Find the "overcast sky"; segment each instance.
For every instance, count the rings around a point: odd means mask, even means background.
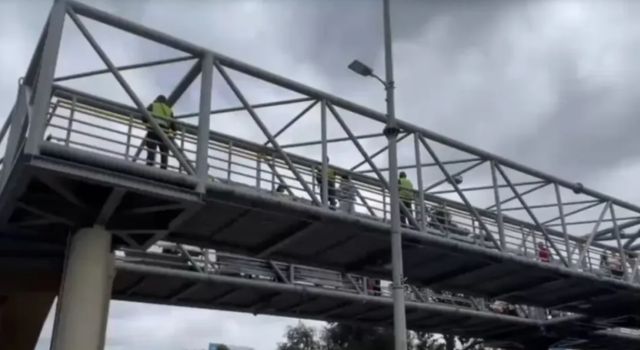
[[[634,1],[601,0],[496,1],[406,1],[393,5],[394,54],[397,91],[397,113],[400,118],[545,171],[637,203],[640,197],[636,183],[640,165],[639,150],[640,68],[634,55],[640,52],[640,2]],[[344,67],[356,56],[382,72],[381,7],[378,1],[185,1],[87,1],[97,7],[334,94],[383,111],[383,92],[378,84],[350,73]],[[223,341],[262,350],[272,350],[287,325],[297,320],[113,302],[109,324],[107,349],[151,349],[158,350],[203,348],[208,341]],[[47,0],[5,0],[0,3],[0,116],[4,120],[14,102],[18,78],[24,74],[51,3]],[[96,35],[117,65],[179,55],[148,44],[135,45],[94,25]],[[171,87],[188,66],[183,66],[153,72],[127,75],[141,97],[147,100]],[[59,64],[58,75],[101,67],[78,36],[68,35],[62,47],[77,55]],[[231,126],[243,137],[252,137],[256,129],[244,128],[237,118],[220,122],[220,126]],[[252,92],[252,102],[266,101],[278,94],[256,88]],[[125,96],[104,82],[90,87]],[[189,112],[190,94],[176,107],[179,112]],[[50,328],[49,322],[38,349],[45,349]],[[220,105],[234,105],[221,92]]]

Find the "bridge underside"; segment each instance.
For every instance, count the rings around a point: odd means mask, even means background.
[[[370,326],[391,327],[393,308],[392,299],[373,296],[362,297],[337,290],[329,290],[311,285],[282,285],[266,279],[198,273],[193,271],[149,265],[148,261],[139,263],[117,262],[118,273],[114,283],[113,298],[121,300],[223,310],[340,322],[356,323]],[[504,315],[491,315],[451,305],[443,305],[408,302],[407,307],[407,320],[409,329],[444,333],[484,339],[490,343],[499,344],[506,348],[527,346],[532,349],[545,348],[559,341],[573,338],[590,340],[580,344],[580,349],[600,349],[604,347],[618,346],[625,348],[637,346],[640,339],[634,336],[610,335],[569,317],[566,322],[558,322],[552,325],[541,327],[537,321]]]
[[[257,314],[269,314],[289,317],[358,323],[369,325],[391,327],[392,318],[392,299],[371,296],[365,297],[344,292],[311,286],[289,285],[278,285],[272,282],[263,280],[215,275],[204,276],[196,272],[151,267],[125,263],[118,263],[118,272],[114,285],[113,295],[115,299],[236,311]],[[418,330],[426,330],[464,335],[477,338],[499,330],[510,329],[515,335],[538,331],[535,321],[506,316],[492,319],[477,312],[461,310],[457,315],[448,307],[408,302],[407,307],[407,321],[410,328]]]
[[[193,184],[180,175],[83,151],[45,143],[42,148],[43,155],[19,161],[10,176],[0,201],[2,210],[0,216],[4,230],[24,238],[32,237],[41,242],[64,244],[70,229],[102,224],[115,235],[115,246],[146,247],[160,239],[218,249],[258,257],[329,268],[375,277],[388,278],[390,257],[387,224],[364,217],[353,217],[261,192],[239,184],[209,183],[206,196],[202,197],[193,190]],[[640,314],[640,291],[637,286],[607,278],[602,278],[482,248],[464,241],[408,230],[404,230],[404,257],[405,275],[415,284],[520,303],[567,310],[606,318],[624,315],[619,325],[636,326],[640,324],[634,315]]]

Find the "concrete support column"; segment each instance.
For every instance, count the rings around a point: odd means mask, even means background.
[[[66,260],[62,287],[59,299],[59,309],[55,324],[52,345],[52,350],[96,350],[103,349],[114,270],[113,265],[113,255],[111,251],[111,234],[102,228],[94,227],[79,230],[72,238]]]

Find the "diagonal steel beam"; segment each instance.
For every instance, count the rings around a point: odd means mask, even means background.
[[[143,68],[174,63],[190,60],[196,57],[189,55],[185,56],[171,58],[167,59],[157,60],[139,63],[120,66],[116,67],[120,72],[128,70]],[[60,82],[70,80],[83,78],[103,74],[111,72],[109,69],[100,69],[81,73],[73,74],[60,77],[54,79],[54,82]]]
[[[321,204],[317,197],[308,184],[300,174],[287,154],[283,150],[265,125],[248,102],[240,90],[229,76],[224,68],[216,61],[214,64],[227,84],[249,113],[254,121],[270,142],[272,146],[276,149],[302,187],[309,196],[314,204],[320,206]]]
[[[176,203],[172,203],[170,204],[166,204],[146,206],[133,208],[126,211],[125,214],[135,215],[144,214],[154,213],[158,212],[167,211],[180,210],[185,208],[184,204]]]
[[[524,196],[538,190],[543,188],[550,184],[548,183],[550,182],[543,182],[538,185],[520,193],[519,192],[520,196]],[[517,195],[516,197],[515,195],[501,201],[500,204],[502,205],[517,199]],[[486,210],[490,210],[497,206],[494,204],[484,209]],[[512,185],[515,189],[516,185],[512,183]]]
[[[559,208],[558,202],[554,203],[550,203],[530,205],[529,206],[530,209],[556,208]],[[570,205],[588,204],[592,204],[598,202],[598,200],[584,200],[582,201],[578,201],[566,202],[562,201],[562,206],[563,208]],[[503,211],[517,211],[524,209],[520,207],[510,207],[508,208],[502,208]],[[526,183],[526,185],[538,184],[542,182],[537,181],[534,183]],[[515,183],[514,184],[517,188],[519,184]],[[501,187],[509,187],[505,185]],[[554,184],[554,187],[558,185]],[[564,214],[561,215],[564,216]]]
[[[113,75],[137,107],[142,114],[145,120],[156,134],[159,136],[163,143],[167,145],[182,167],[184,167],[190,175],[195,175],[195,170],[193,166],[174,142],[166,134],[155,119],[147,110],[137,95],[132,89],[103,50],[102,49],[82,22],[72,8],[68,8],[67,12],[80,31],[104,63],[110,70]]]
[[[485,186],[477,186],[460,188],[464,192],[480,191],[489,190],[493,190],[494,186],[492,185]],[[539,181],[531,181],[533,182],[528,182],[514,183],[513,186],[517,187],[541,184],[545,182]],[[455,192],[455,190],[440,190],[436,191],[428,192],[432,195],[451,193]],[[502,208],[502,212],[503,211],[523,210],[519,207],[514,207],[512,208]],[[507,188],[509,186],[502,184],[495,186],[495,187],[500,188]],[[534,206],[530,206],[530,208],[534,209]],[[443,162],[444,166],[447,162]],[[556,203],[551,206],[556,206]]]
[[[305,97],[303,98],[299,98],[277,101],[262,103],[252,104],[251,106],[255,109],[270,107],[299,103],[304,102],[313,101],[312,98]],[[210,115],[227,113],[247,110],[241,106],[235,107],[223,108],[209,111]],[[183,119],[187,118],[196,117],[199,115],[199,112],[194,112],[192,113],[182,114],[174,117],[177,119]]]
[[[511,190],[517,198],[520,203],[525,209],[528,214],[537,227],[539,228],[544,237],[546,241],[551,247],[558,256],[558,257],[565,266],[569,266],[566,259],[562,255],[560,251],[555,244],[551,239],[545,227],[542,225],[524,200],[522,196],[518,191],[504,171],[500,165],[497,162],[495,165],[496,169],[501,175],[504,180],[509,186]]]
[[[22,209],[50,220],[71,226],[75,225],[73,221],[67,218],[47,212],[43,210],[27,204],[21,202],[17,202],[16,206]]]
[[[143,250],[146,250],[152,245],[159,240],[168,235],[174,230],[196,214],[200,209],[201,205],[192,204],[188,206],[170,222],[166,230],[159,230],[154,234],[153,238],[147,241],[142,247]]]
[[[454,180],[452,175],[448,172],[444,165],[440,162],[439,158],[423,136],[419,136],[420,141],[430,155],[434,162],[438,163],[438,167],[445,177],[446,181],[449,181],[456,191],[458,195],[462,200],[469,211],[479,224],[481,228],[485,233],[485,237],[488,237],[494,245],[498,250],[503,250],[502,246],[498,242],[490,231],[481,217],[478,213],[476,209],[470,202],[465,195],[460,189],[458,185]]]
[[[468,166],[450,175],[453,177],[462,175],[467,172],[485,163],[486,160],[479,160],[479,161]],[[451,181],[445,176],[446,177],[426,187],[422,192],[426,193],[432,189],[439,186],[444,183]],[[444,163],[440,163],[443,164],[444,166]]]
[[[372,160],[376,157],[381,154],[387,150],[389,146],[387,145],[377,151],[373,153],[369,156]],[[350,171],[354,171],[361,166],[367,163],[367,162],[368,161],[364,160],[350,168]],[[412,134],[410,133],[404,133],[404,134],[398,137],[397,142],[398,143],[410,135]]]
[[[317,140],[315,141],[302,142],[283,145],[282,144],[282,148],[290,148],[308,146],[318,145],[323,143],[323,140]],[[363,139],[379,137],[384,137],[384,135],[379,133],[373,133],[371,134],[358,135],[354,137],[359,140]],[[349,141],[352,139],[348,137],[342,137],[338,138],[328,139],[324,143],[333,143],[340,142]]]
[[[107,198],[100,211],[95,221],[95,224],[101,226],[105,227],[109,220],[112,216],[126,193],[126,190],[122,188],[114,188],[111,192]]]
[[[187,262],[191,264],[195,270],[201,273],[205,272],[204,271],[201,266],[200,267],[189,253],[184,247],[182,244],[176,244],[176,245],[180,252]]]
[[[189,293],[201,286],[202,285],[196,282],[191,282],[184,286],[185,287],[180,288],[166,298],[171,302],[175,302],[182,298]]]
[[[482,160],[480,158],[474,157],[475,158],[461,159],[445,161],[442,161],[442,164],[446,165],[457,164],[461,164],[480,161]],[[398,170],[404,170],[418,168],[434,167],[438,164],[431,162],[433,163],[423,163],[418,166],[417,164],[411,165],[406,165],[398,166]],[[357,172],[363,174],[374,172],[371,170],[362,170]],[[388,168],[379,168],[380,171],[387,171],[390,169]]]
[[[286,284],[290,284],[291,282],[285,275],[277,265],[276,263],[271,260],[268,261],[270,267],[273,269],[280,281]]]
[[[186,73],[167,98],[169,105],[174,106],[177,101],[178,101],[201,72],[202,64],[198,59],[192,66],[187,73]]]
[[[56,178],[52,176],[36,175],[37,179],[43,183],[52,190],[69,202],[81,208],[86,208],[89,206],[82,200],[66,186],[63,184]]]
[[[282,175],[278,172],[275,160],[276,159],[272,156],[270,161],[265,161],[266,165],[270,168],[271,171],[273,176],[274,176],[279,179],[278,180],[280,184],[286,184],[286,181]],[[287,185],[285,189],[290,196],[295,196],[295,195],[289,186],[288,187]]]
[[[263,258],[269,255],[297,239],[299,239],[307,233],[313,231],[318,225],[310,222],[304,222],[294,227],[285,234],[277,239],[276,241],[268,243],[258,251],[254,254],[259,258]]]
[[[597,206],[603,203],[602,201],[598,201],[577,209],[564,214],[562,217],[566,218]],[[561,216],[558,216],[551,219],[542,222],[543,226],[557,220],[561,219]]]
[[[366,160],[371,168],[374,169],[375,173],[382,185],[386,190],[389,190],[389,184],[377,167],[373,162],[367,153],[364,148],[360,143],[355,137],[335,108],[329,103],[327,103],[327,106],[336,120],[344,131],[351,139],[354,145]],[[401,211],[406,215],[412,226],[418,228],[418,225],[413,215],[405,205],[399,200],[399,206]]]
[[[362,194],[360,190],[361,189],[356,188],[356,193],[357,197],[361,200],[363,204],[371,216],[375,217],[379,217],[378,216],[364,196]]]
[[[291,120],[273,135],[274,139],[276,139],[290,127],[295,123],[301,118],[319,102],[318,100],[315,100],[307,106]],[[267,147],[270,143],[270,139],[263,144]]]

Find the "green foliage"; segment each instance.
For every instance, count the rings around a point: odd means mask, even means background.
[[[341,323],[332,323],[325,328],[322,336],[326,350],[385,350],[393,348],[393,335],[392,331],[388,329],[364,327]]]
[[[366,327],[343,323],[330,323],[318,333],[314,328],[307,326],[300,322],[294,327],[288,327],[285,336],[285,341],[278,344],[278,350],[394,350],[393,329]],[[409,332],[408,337],[408,350],[448,350],[461,349],[459,345],[470,344],[473,340],[452,336],[445,336],[423,332]],[[468,348],[464,350],[481,350],[485,348],[479,344]]]
[[[323,348],[320,342],[317,338],[316,331],[311,327],[305,325],[300,321],[296,327],[288,327],[285,335],[286,341],[278,344],[278,350],[319,350]]]

